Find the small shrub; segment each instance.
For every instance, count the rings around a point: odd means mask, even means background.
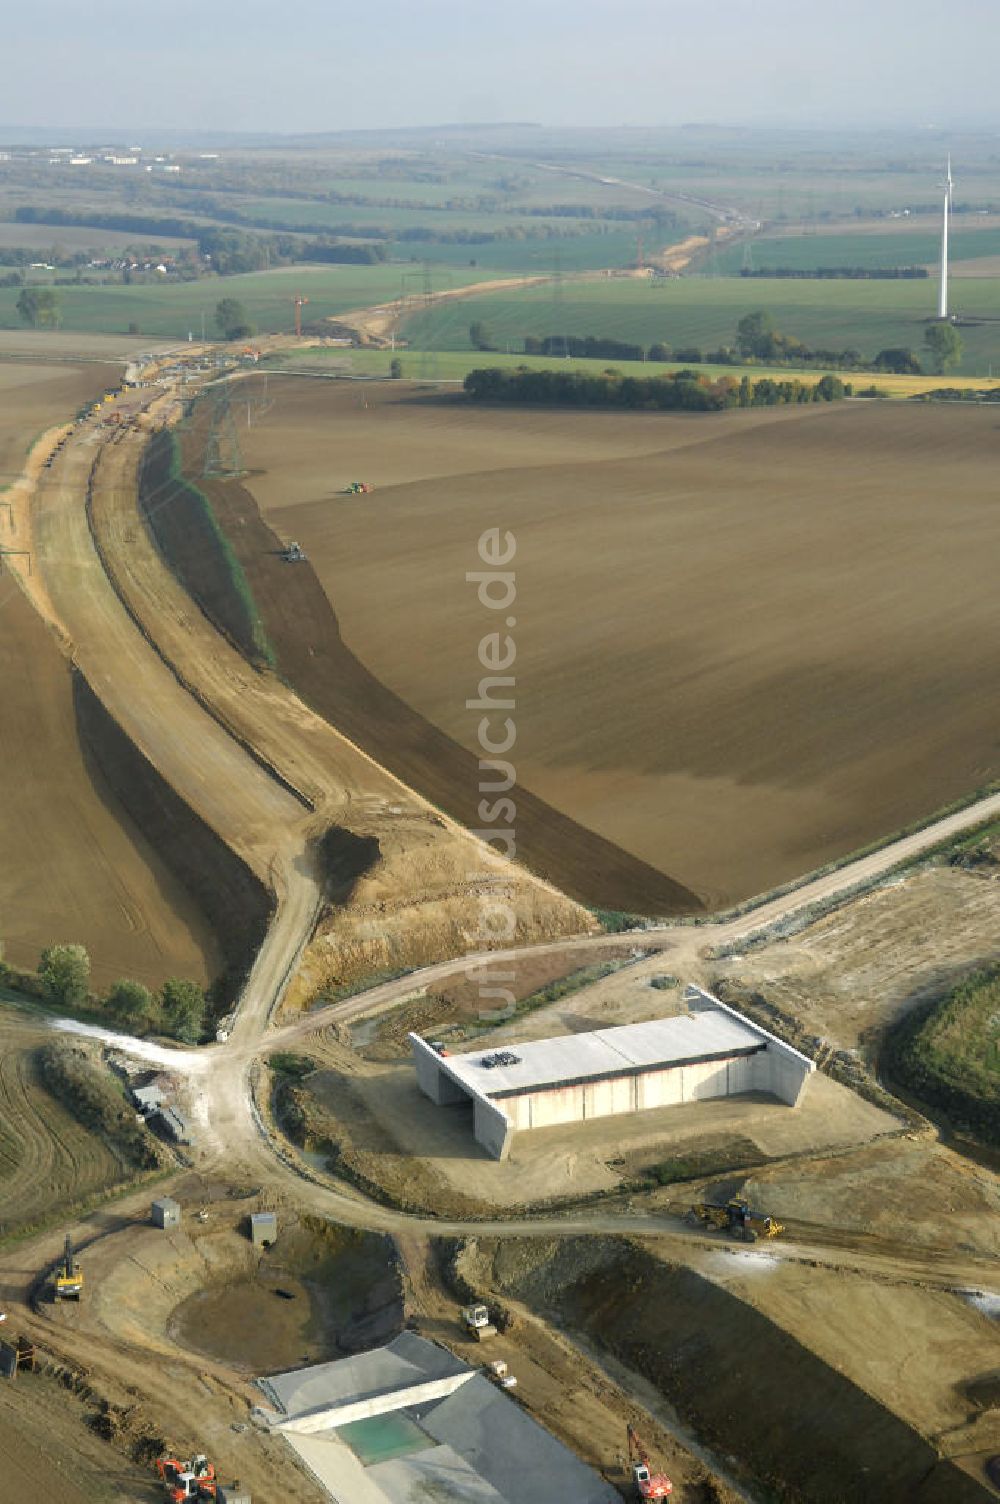
[[[268,1057],[268,1063],[272,1071],[279,1075],[295,1080],[302,1080],[316,1069],[315,1062],[308,1057],[299,1055],[292,1052],[277,1051]]]
[[[118,1019],[127,1024],[138,1024],[149,1020],[154,1012],[154,999],[149,990],[138,982],[128,979],[119,979],[110,987],[106,1000],[106,1006]]]
[[[206,998],[201,988],[189,980],[172,978],[165,982],[161,995],[161,1007],[165,1026],[174,1037],[186,1043],[197,1043],[204,1027],[206,1008]]]
[[[70,1008],[78,1008],[86,1004],[89,993],[90,959],[85,948],[79,944],[63,944],[46,947],[41,954],[38,973],[46,1000],[59,1006]]]

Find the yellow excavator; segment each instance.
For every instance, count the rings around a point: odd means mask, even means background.
[[[691,1208],[689,1218],[693,1223],[728,1232],[730,1236],[751,1243],[761,1238],[773,1238],[784,1232],[784,1225],[769,1215],[754,1212],[745,1200],[734,1198],[723,1204],[705,1202],[697,1203]]]
[[[54,1279],[54,1292],[56,1300],[74,1300],[79,1301],[82,1295],[84,1282],[83,1272],[74,1254],[71,1238],[67,1233],[65,1241],[63,1257],[56,1267]]]

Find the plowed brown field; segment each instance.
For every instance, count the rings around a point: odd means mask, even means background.
[[[80,940],[92,954],[94,982],[101,987],[124,973],[155,987],[175,973],[206,982],[219,966],[216,946],[204,918],[92,769],[77,737],[69,663],[11,575],[0,567],[0,755],[5,791],[0,807],[0,936],[8,959],[17,965],[33,967],[44,944]],[[0,487],[17,475],[32,440],[48,426],[62,421],[115,377],[115,368],[96,365],[83,368],[0,364]],[[0,544],[10,540],[9,519],[0,506]]]
[[[83,1126],[41,1085],[35,1061],[37,1046],[52,1034],[10,1008],[0,1003],[0,1233],[7,1233],[53,1217],[61,1208],[75,1206],[112,1186],[130,1180],[134,1172],[94,1133]]]
[[[993,581],[1000,520],[995,501],[997,419],[989,410],[879,404],[689,416],[469,409],[461,400],[400,386],[271,379],[272,407],[243,438],[252,492],[282,535],[302,542],[337,612],[344,641],[376,678],[454,740],[473,750],[478,717],[464,707],[480,678],[477,644],[497,624],[466,580],[481,531],[494,526],[516,535],[516,764],[522,785],[560,811],[716,904],[756,893],[895,831],[1000,774],[994,691],[1000,677],[1000,608]],[[373,497],[336,494],[353,478],[375,483]]]

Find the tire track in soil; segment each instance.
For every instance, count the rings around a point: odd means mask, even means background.
[[[96,1189],[114,1184],[122,1178],[123,1164],[102,1142],[74,1121],[55,1099],[48,1098],[30,1050],[7,1051],[0,1057],[0,1153],[5,1142],[13,1142],[14,1154],[4,1154],[11,1167],[8,1176],[0,1175],[0,1218],[7,1222],[30,1222],[62,1199],[78,1200]]]

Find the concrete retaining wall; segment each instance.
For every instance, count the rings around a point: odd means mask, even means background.
[[[274,1430],[299,1434],[308,1434],[337,1428],[353,1422],[415,1406],[448,1396],[474,1376],[473,1369],[408,1387],[375,1394],[362,1399],[326,1406],[276,1422]]]
[[[477,1096],[474,1100],[474,1137],[495,1159],[505,1160],[509,1153],[515,1130],[513,1122],[504,1109],[486,1098]]]
[[[691,1062],[625,1075],[525,1092],[496,1101],[452,1075],[448,1061],[416,1034],[409,1034],[420,1090],[439,1106],[472,1101],[474,1137],[496,1159],[508,1157],[514,1133],[757,1091],[772,1095],[794,1107],[799,1101],[806,1082],[816,1065],[807,1057],[702,989],[692,986],[685,992],[689,1002],[725,1013],[753,1031],[761,1043],[752,1053]]]
[[[506,1159],[516,1127],[506,1110],[487,1097],[453,1078],[448,1068],[447,1058],[443,1057],[418,1035],[411,1033],[409,1037],[415,1061],[418,1086],[423,1093],[439,1106],[455,1105],[464,1102],[473,1102],[473,1131],[475,1139],[496,1159]]]
[[[770,1093],[793,1107],[798,1104],[807,1079],[815,1070],[815,1062],[736,1010],[723,1003],[713,995],[691,984],[684,995],[690,1000],[699,1000],[706,1006],[725,1013],[742,1023],[751,1027],[766,1043],[766,1050],[751,1058],[755,1063],[752,1086],[732,1089],[755,1090]]]
[[[764,1049],[751,1056],[688,1064],[648,1071],[642,1074],[531,1092],[502,1100],[513,1129],[521,1131],[677,1105],[758,1090],[772,1090],[761,1081],[770,1081],[772,1068]]]
[[[471,1094],[446,1073],[442,1066],[442,1057],[418,1035],[410,1033],[409,1037],[415,1060],[417,1083],[421,1091],[438,1105],[448,1105],[471,1099]]]

